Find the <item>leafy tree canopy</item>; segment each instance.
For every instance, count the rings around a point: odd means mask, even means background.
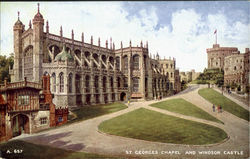
[[[14,57],[12,53],[11,56],[8,57],[0,55],[0,83],[3,83],[5,78],[7,78],[8,81],[10,81],[9,68],[9,66],[12,70],[14,62]]]

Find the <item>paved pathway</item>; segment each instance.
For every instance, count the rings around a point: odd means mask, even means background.
[[[97,153],[118,156],[122,156],[126,158],[131,157],[139,158],[143,157],[152,158],[223,158],[247,158],[249,155],[249,149],[248,145],[249,141],[249,122],[239,118],[226,112],[219,113],[212,112],[212,105],[207,101],[198,95],[198,89],[206,86],[193,85],[186,90],[174,96],[163,99],[161,101],[176,98],[182,98],[194,104],[225,123],[224,125],[217,123],[179,114],[148,106],[148,105],[159,101],[151,101],[131,103],[131,105],[126,109],[110,114],[91,119],[55,129],[35,134],[17,137],[20,139],[37,144],[42,144],[77,151],[82,151],[92,153]],[[142,107],[170,115],[219,127],[227,132],[229,139],[221,143],[202,146],[189,145],[171,144],[146,141],[110,135],[98,132],[98,125],[102,122],[123,114],[137,109]],[[195,155],[188,155],[184,153],[187,151],[194,151]],[[211,155],[197,154],[202,151],[210,154]],[[230,151],[231,155],[223,153]],[[142,152],[151,154],[136,154]],[[240,154],[233,152],[237,150]],[[128,154],[131,150],[132,154]],[[153,153],[159,153],[157,154],[152,154]]]
[[[223,95],[236,103],[246,109],[249,110],[249,100],[248,103],[246,102],[247,101],[243,102],[233,96],[228,94],[229,93],[223,92]],[[213,87],[214,90],[220,93],[221,93],[221,89],[220,91],[219,89],[215,87],[214,89]]]

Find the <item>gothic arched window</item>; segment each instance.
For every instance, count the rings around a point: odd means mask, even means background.
[[[85,84],[87,94],[89,91],[90,93],[90,76],[88,75],[86,75],[85,80]]]
[[[104,75],[102,82],[103,82],[103,92],[106,92],[106,81],[107,83],[106,78]]]
[[[123,58],[124,62],[124,69],[127,70],[128,70],[128,57],[126,56]]]
[[[139,55],[134,55],[133,58],[133,68],[135,69],[139,69]]]
[[[110,77],[110,83],[111,91],[113,92],[114,91],[113,84],[113,77]]]
[[[76,93],[80,93],[81,85],[80,80],[81,82],[81,76],[77,74],[75,76],[75,91]]]
[[[133,92],[138,92],[139,90],[139,78],[133,78]]]
[[[124,79],[124,87],[127,88],[128,86],[128,78],[126,76]]]
[[[120,57],[116,57],[116,69],[119,70],[120,70]]]
[[[117,77],[117,86],[119,89],[121,84],[120,83],[120,77]]]
[[[68,79],[68,89],[69,93],[72,93],[72,77],[73,77],[72,73],[70,73]]]
[[[56,74],[54,72],[52,75],[52,92],[56,92]]]
[[[94,80],[95,92],[98,93],[98,88],[99,90],[98,86],[99,88],[99,77],[97,76],[95,76]]]
[[[64,92],[64,75],[62,71],[59,75],[59,92]]]

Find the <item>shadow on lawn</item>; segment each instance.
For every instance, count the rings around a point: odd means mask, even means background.
[[[12,159],[29,159],[40,158],[42,159],[53,158],[57,159],[62,158],[69,156],[75,152],[75,151],[79,151],[83,149],[85,145],[81,143],[72,143],[71,140],[62,140],[62,138],[70,136],[73,133],[70,131],[68,132],[64,132],[51,135],[47,134],[43,134],[36,136],[27,137],[23,138],[23,141],[19,140],[11,140],[5,143],[0,144],[0,158],[3,157],[3,158]],[[62,150],[65,149],[67,150]]]
[[[70,144],[71,142],[71,140],[66,141],[64,140],[60,140],[60,139],[71,135],[72,133],[72,131],[67,132],[59,133],[51,135],[47,134],[43,134],[36,136],[35,136],[24,138],[25,141],[31,142],[37,144],[47,145],[59,148],[62,148],[75,151],[79,151],[83,149],[85,146],[85,145],[80,143],[76,144]]]

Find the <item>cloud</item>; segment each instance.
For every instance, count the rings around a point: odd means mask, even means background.
[[[161,17],[159,17],[157,7],[153,6],[147,8],[143,7],[135,8],[139,11],[133,15],[123,6],[124,2],[40,2],[40,10],[45,20],[49,20],[49,27],[51,33],[59,35],[61,24],[63,28],[63,35],[71,39],[71,30],[74,29],[75,39],[80,40],[82,31],[85,36],[85,42],[89,42],[92,34],[94,38],[94,44],[97,44],[99,36],[101,39],[101,45],[105,47],[105,41],[111,37],[116,44],[116,48],[120,48],[120,41],[123,41],[123,46],[126,47],[129,45],[129,41],[132,40],[132,46],[140,45],[141,40],[149,42],[149,51],[153,54],[159,53],[161,57],[175,57],[177,61],[177,66],[182,71],[187,71],[191,69],[195,69],[201,72],[207,65],[207,60],[206,49],[211,47],[215,40],[213,32],[216,28],[218,32],[218,42],[223,46],[231,46],[238,47],[242,50],[249,45],[249,25],[237,19],[232,23],[232,19],[221,12],[214,14],[207,13],[204,15],[197,12],[195,8],[181,9],[176,9],[170,13],[166,13],[172,17],[167,19],[168,25],[165,20],[163,12],[161,12]],[[1,3],[1,35],[0,52],[6,54],[13,52],[13,26],[17,18],[17,10],[21,12],[20,18],[27,28],[29,20],[32,20],[37,11],[37,7],[36,3],[27,2],[11,3]]]

